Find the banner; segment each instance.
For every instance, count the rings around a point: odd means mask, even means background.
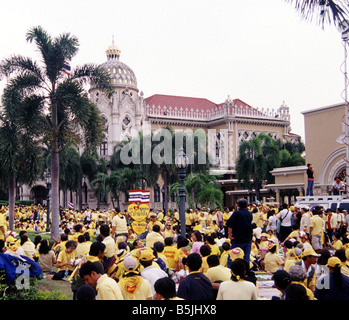
[[[150,190],[130,190],[129,193],[129,203],[149,203],[150,197]]]
[[[149,215],[150,209],[149,205],[143,203],[139,205],[135,203],[132,203],[128,205],[127,210],[128,214],[133,220],[134,221],[130,224],[134,232],[138,235],[139,235],[145,232],[147,228],[147,223],[146,219]]]
[[[142,204],[138,205],[134,203],[130,204],[129,204],[127,208],[128,215],[134,220],[139,222],[144,220],[147,218],[150,211],[150,208],[148,204]]]
[[[147,222],[145,221],[133,221],[131,224],[131,226],[134,232],[138,235],[139,235],[145,232],[147,228]]]

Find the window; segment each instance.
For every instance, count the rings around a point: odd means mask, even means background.
[[[160,202],[160,188],[158,184],[155,184],[154,188],[153,189],[153,201],[156,202]]]
[[[108,155],[108,145],[107,141],[103,141],[101,144],[100,149],[100,154],[101,156],[105,156]]]

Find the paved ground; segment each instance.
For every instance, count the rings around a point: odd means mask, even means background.
[[[272,274],[264,272],[256,272],[256,276],[258,280],[257,282],[258,288],[258,294],[260,299],[270,300],[273,297],[271,296],[275,296],[279,297],[281,292],[277,289],[273,287],[275,281],[271,280]]]

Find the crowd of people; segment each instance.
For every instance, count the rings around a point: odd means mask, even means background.
[[[16,208],[15,221],[15,231],[8,231],[8,212],[6,206],[0,209],[0,241],[2,252],[10,254],[24,255],[38,262],[46,279],[70,281],[74,300],[98,299],[103,300],[158,300],[162,299],[201,300],[259,300],[258,273],[269,274],[280,293],[272,299],[289,300],[304,300],[349,299],[349,216],[347,211],[337,209],[335,213],[330,209],[302,207],[284,204],[280,207],[264,204],[250,204],[244,199],[240,199],[235,207],[208,210],[204,208],[188,209],[185,214],[186,235],[180,234],[180,219],[177,211],[167,212],[150,210],[147,220],[147,227],[144,233],[136,234],[132,229],[132,220],[126,212],[121,212],[118,208],[101,211],[89,209],[83,210],[61,209],[60,236],[52,242],[42,238],[39,232],[47,230],[45,208],[35,205]],[[27,231],[39,231],[34,241],[29,240]]]

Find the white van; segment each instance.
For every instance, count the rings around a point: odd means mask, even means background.
[[[296,201],[295,205],[297,205],[301,208],[305,206],[308,206],[311,211],[314,207],[319,206],[323,207],[325,210],[329,208],[333,211],[335,212],[337,208],[348,210],[349,210],[349,199],[348,195],[344,195],[340,196],[339,195],[331,196],[327,196],[302,196],[296,197],[297,201]]]

